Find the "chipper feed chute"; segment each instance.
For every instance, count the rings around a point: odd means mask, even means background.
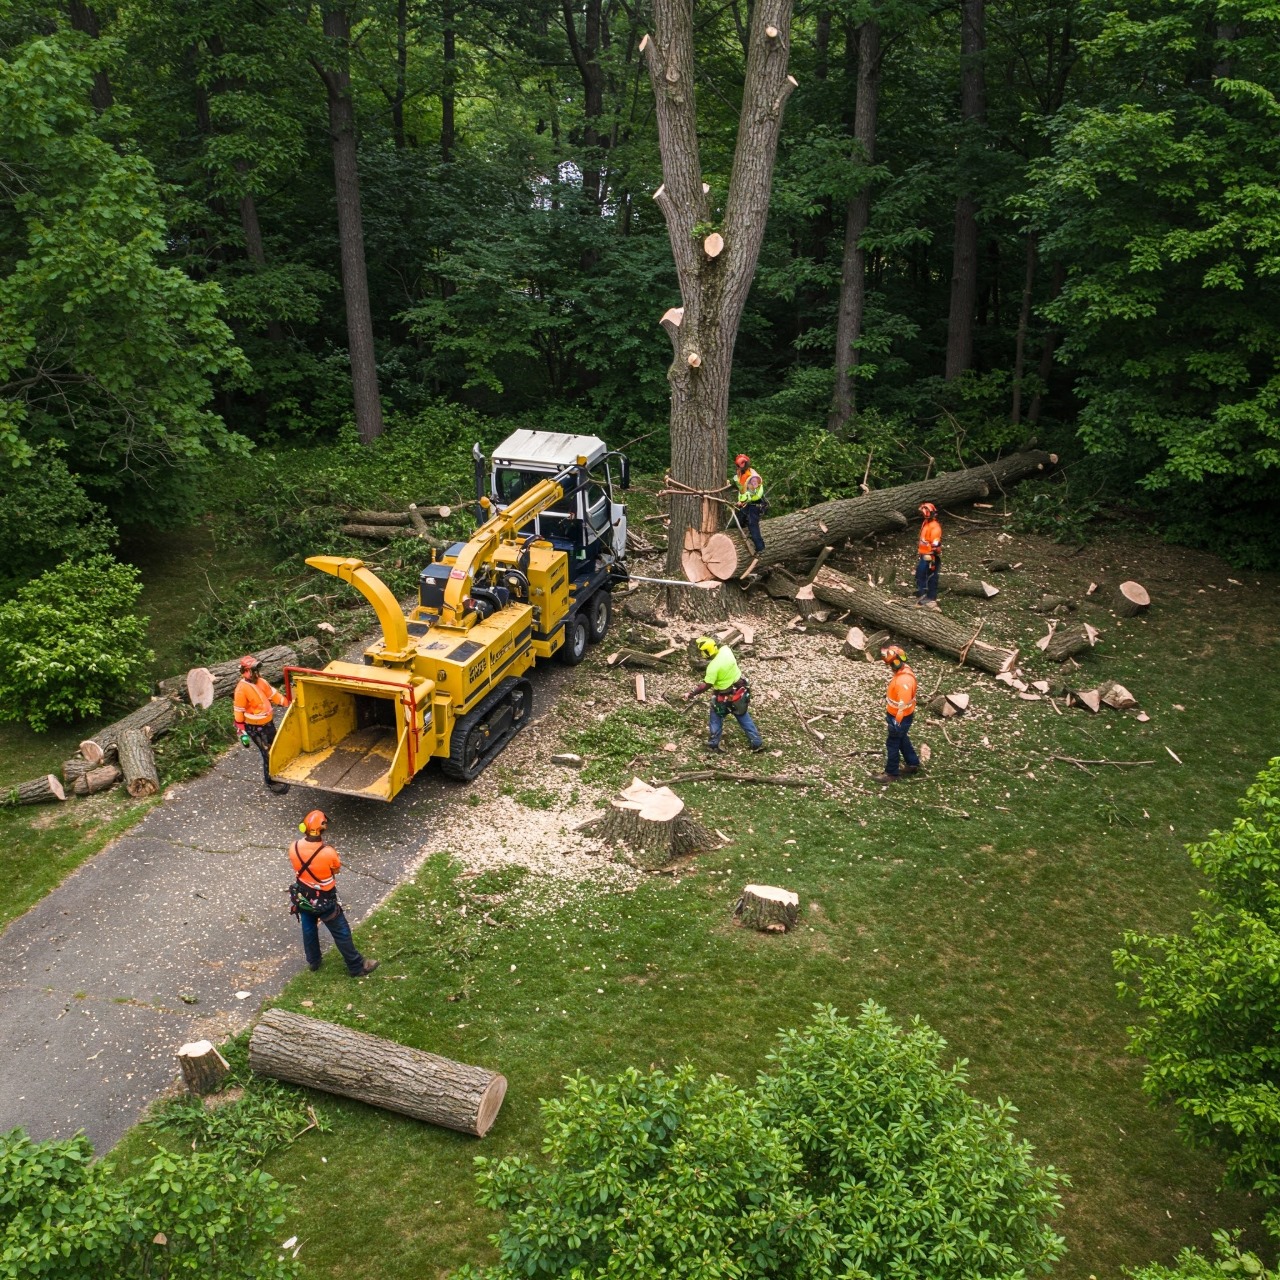
[[[287,672],[292,701],[283,718],[270,754],[270,771],[273,779],[346,795],[390,801],[413,776],[420,761],[424,724],[430,726],[432,682],[406,672],[347,663],[333,663],[324,671],[294,669]]]

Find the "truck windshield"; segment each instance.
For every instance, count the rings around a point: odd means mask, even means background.
[[[517,470],[513,468],[496,468],[494,475],[494,499],[504,507],[515,501],[542,479],[548,478],[547,473]]]

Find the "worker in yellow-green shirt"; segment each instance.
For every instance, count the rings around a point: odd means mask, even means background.
[[[704,636],[696,640],[698,651],[708,659],[703,682],[684,696],[688,702],[710,688],[712,692],[709,720],[709,737],[705,748],[710,751],[719,752],[726,717],[732,713],[745,733],[753,752],[764,751],[761,734],[749,713],[750,689],[728,645],[720,645],[712,638]]]

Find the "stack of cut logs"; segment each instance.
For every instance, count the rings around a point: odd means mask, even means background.
[[[452,540],[433,538],[426,523],[428,519],[447,519],[454,511],[448,505],[426,505],[410,504],[406,511],[351,510],[347,512],[346,520],[340,527],[340,532],[349,536],[386,543],[414,536],[441,551],[449,545]]]
[[[216,698],[230,697],[239,679],[239,661],[231,661],[197,669],[158,682],[159,695],[128,715],[81,742],[77,754],[61,764],[61,778],[49,773],[19,785],[0,798],[0,803],[23,805],[66,801],[68,791],[77,796],[87,796],[106,791],[123,782],[131,798],[141,799],[157,794],[161,786],[151,743],[169,731],[190,706],[209,707]],[[264,678],[274,686],[281,681],[285,666],[299,665],[300,660],[318,653],[318,642],[309,636],[291,646],[275,646],[258,652]]]

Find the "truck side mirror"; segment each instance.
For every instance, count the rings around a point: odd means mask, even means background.
[[[630,473],[629,458],[624,454],[619,454],[620,472],[620,486],[623,491],[627,490],[630,486]]]

